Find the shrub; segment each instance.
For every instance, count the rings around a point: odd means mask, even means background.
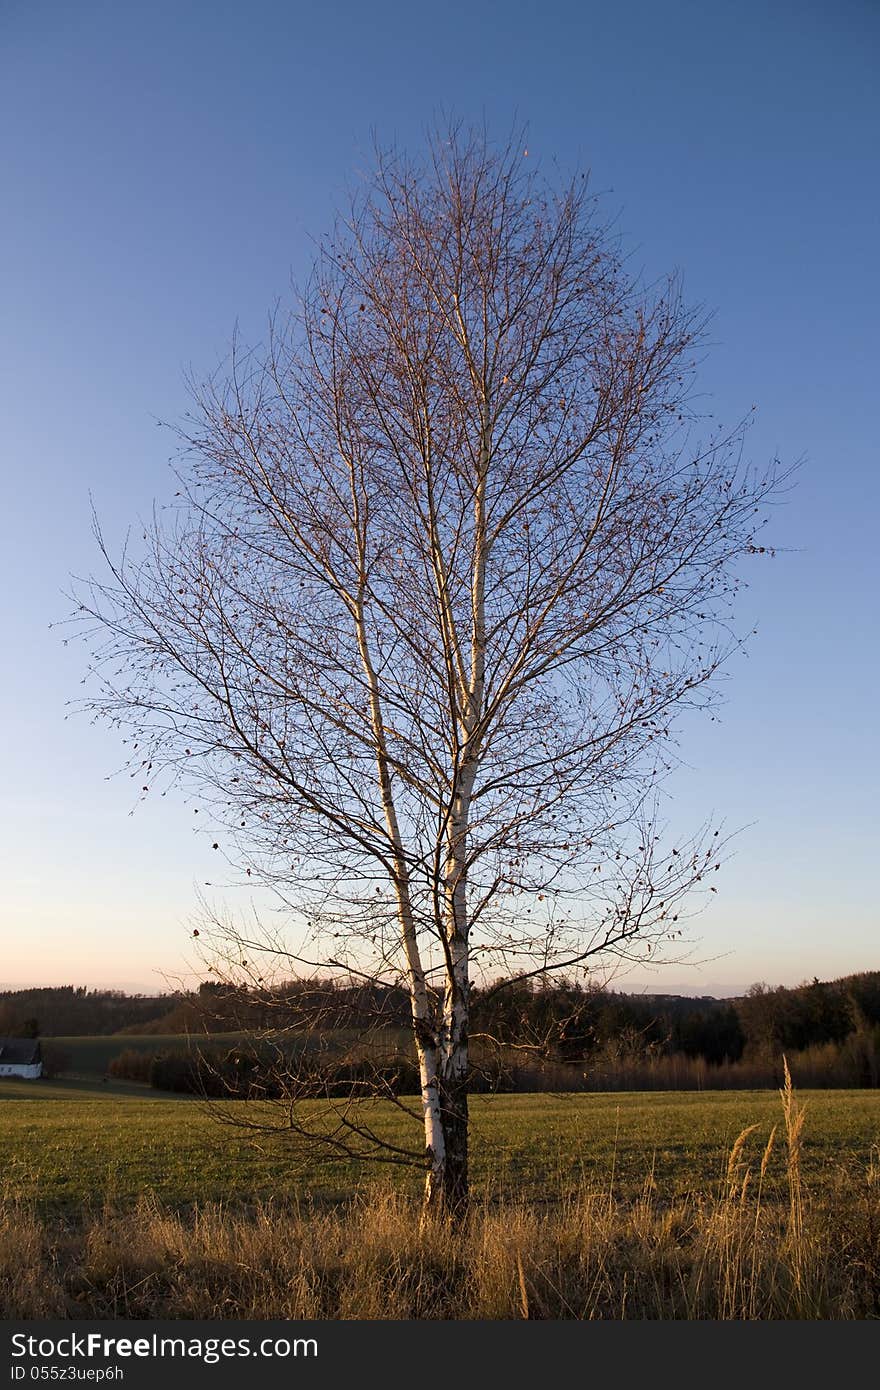
[[[42,1066],[42,1074],[44,1078],[53,1079],[68,1071],[71,1067],[72,1059],[71,1054],[65,1049],[57,1044],[43,1042],[41,1046]]]
[[[150,1081],[150,1071],[154,1053],[132,1048],[127,1048],[110,1060],[107,1071],[114,1078],[146,1083]]]

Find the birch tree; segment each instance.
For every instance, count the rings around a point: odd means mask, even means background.
[[[481,134],[457,127],[432,136],[421,159],[387,151],[317,254],[311,277],[290,308],[275,312],[262,349],[234,348],[224,369],[195,389],[172,501],[118,557],[101,541],[109,569],[77,593],[98,676],[90,706],[124,730],[145,788],[164,772],[193,785],[234,838],[243,872],[277,890],[289,907],[290,938],[273,943],[279,960],[405,984],[420,1075],[422,1141],[404,1155],[425,1164],[427,1206],[462,1211],[468,1188],[468,1004],[471,981],[571,972],[601,954],[649,951],[674,933],[683,896],[717,867],[717,834],[666,845],[655,820],[657,789],[672,764],[676,716],[712,700],[717,670],[737,642],[729,609],[779,478],[742,464],[743,430],[715,431],[689,408],[704,321],[684,304],[676,277],[646,287],[627,268],[583,174],[562,185],[542,178],[516,139],[498,148]],[[248,932],[234,929],[231,962],[263,979]],[[344,1143],[369,1133],[354,1120]]]

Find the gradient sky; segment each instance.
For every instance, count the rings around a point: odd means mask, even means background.
[[[368,161],[372,134],[413,148],[441,109],[505,134],[516,117],[528,122],[531,158],[588,167],[638,266],[648,275],[681,267],[687,296],[714,310],[713,344],[699,378],[710,410],[731,423],[759,406],[747,446],[754,461],[804,459],[797,487],[774,521],[774,540],[788,552],[759,567],[739,609],[743,626],[759,623],[747,657],[731,665],[721,721],[684,726],[685,768],[670,787],[669,822],[683,834],[712,812],[742,831],[712,907],[695,925],[692,963],[626,977],[619,986],[725,995],[762,979],[774,984],[880,967],[877,928],[878,467],[876,442],[880,120],[876,88],[880,11],[872,0],[614,1],[363,3],[113,3],[0,0],[0,212],[3,674],[0,684],[0,987],[37,983],[96,984],[151,991],[186,970],[196,890],[218,870],[208,837],[194,835],[192,810],[168,797],[136,808],[133,783],[108,776],[122,760],[111,733],[64,714],[84,672],[85,653],[48,626],[66,613],[66,576],[94,568],[89,492],[112,539],[170,489],[171,437],[156,426],[186,409],[185,370],[206,373],[223,357],[236,319],[246,339],[260,338],[267,309],[308,266],[311,244]]]

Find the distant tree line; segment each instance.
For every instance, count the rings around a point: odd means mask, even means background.
[[[475,1023],[503,1042],[556,1040],[557,1053],[564,1060],[583,1060],[598,1052],[611,1052],[700,1058],[713,1065],[764,1058],[820,1045],[841,1043],[853,1034],[880,1027],[880,972],[869,972],[823,983],[817,979],[792,989],[755,984],[743,997],[725,1000],[668,995],[634,995],[571,986],[547,990],[525,986],[485,991],[475,1004]]]
[[[754,986],[741,998],[723,1000],[670,995],[628,994],[569,982],[552,985],[502,982],[472,991],[472,1036],[477,1088],[518,1086],[539,1068],[554,1065],[561,1086],[565,1067],[572,1070],[571,1084],[600,1080],[607,1073],[676,1059],[716,1068],[774,1063],[782,1056],[823,1051],[822,1066],[857,1084],[877,1084],[880,1067],[880,972],[867,972],[824,983],[816,979],[794,988]],[[288,1035],[297,1042],[299,1057],[325,1055],[331,1035],[348,1035],[330,1048],[336,1069],[365,1066],[390,1068],[378,1084],[409,1084],[399,1043],[408,1021],[409,1001],[406,991],[391,985],[327,979],[293,980],[269,989],[246,989],[210,980],[188,995],[149,997],[72,987],[0,993],[0,1035],[29,1037],[123,1033],[203,1036],[228,1033]],[[134,1052],[115,1074],[173,1089],[210,1089],[220,1074],[229,1093],[239,1094],[259,1071],[268,1076],[268,1057],[259,1053],[252,1049],[213,1049],[193,1082],[191,1050]]]
[[[111,1060],[108,1070],[114,1078],[145,1082],[159,1090],[175,1093],[202,1095],[214,1099],[276,1099],[293,1091],[303,1098],[347,1097],[361,1085],[365,1094],[411,1095],[418,1092],[419,1076],[417,1064],[402,1057],[390,1061],[381,1057],[335,1058],[329,1067],[325,1058],[305,1050],[281,1051],[277,1045],[243,1041],[231,1047],[210,1046],[166,1048],[151,1052],[128,1048]]]
[[[830,982],[813,981],[793,988],[754,985],[743,997],[730,999],[624,993],[572,983],[542,986],[531,981],[472,989],[472,1035],[489,1043],[532,1047],[564,1061],[577,1061],[604,1050],[701,1058],[714,1065],[831,1043],[839,1043],[855,1032],[880,1026],[880,972],[866,972]],[[409,1003],[406,991],[390,986],[322,980],[292,981],[270,990],[252,990],[206,981],[195,994],[179,1000],[154,1026],[161,1033],[276,1030],[395,1029],[407,1026]]]
[[[168,1011],[174,996],[151,996],[131,995],[119,990],[88,989],[84,986],[67,985],[58,987],[44,987],[0,992],[0,1036],[18,1037],[110,1035],[132,1025],[137,1027]]]
[[[754,986],[740,1000],[632,995],[568,984],[549,989],[527,984],[474,991],[473,1090],[670,1089],[775,1085],[781,1078],[781,1057],[786,1053],[799,1085],[880,1085],[880,971],[825,983],[816,980],[793,989]],[[362,1085],[365,1093],[410,1094],[418,1090],[417,1069],[404,1051],[406,995],[391,988],[325,981],[293,982],[263,995],[209,983],[160,1020],[162,1034],[190,1033],[187,1047],[127,1048],[109,1065],[111,1074],[166,1090],[215,1096],[342,1095]],[[217,1035],[236,1031],[241,1035],[231,1044]]]

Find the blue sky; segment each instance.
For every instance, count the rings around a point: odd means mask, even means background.
[[[773,537],[788,552],[757,569],[739,614],[760,627],[747,656],[731,665],[721,721],[684,726],[685,767],[670,787],[669,822],[683,833],[712,812],[742,830],[713,907],[697,923],[691,963],[629,976],[620,986],[730,994],[759,979],[781,984],[879,966],[876,903],[878,488],[876,417],[880,119],[875,87],[880,12],[870,0],[812,3],[565,2],[408,4],[168,3],[133,5],[6,0],[0,9],[0,146],[4,199],[0,216],[2,456],[0,575],[3,609],[0,985],[71,982],[150,990],[186,970],[196,890],[217,871],[207,838],[193,834],[191,810],[169,798],[139,807],[125,777],[107,780],[122,754],[110,732],[64,716],[83,673],[84,654],[48,625],[65,614],[67,574],[94,568],[89,492],[112,538],[169,491],[170,437],[155,424],[186,409],[184,371],[208,372],[224,354],[236,319],[246,338],[259,338],[269,306],[308,265],[311,245],[370,158],[371,132],[414,148],[441,109],[505,134],[516,117],[528,122],[531,157],[589,168],[633,260],[648,275],[681,267],[687,296],[714,310],[713,343],[699,378],[710,410],[732,422],[759,406],[748,447],[754,460],[804,458],[798,486],[776,518]]]

